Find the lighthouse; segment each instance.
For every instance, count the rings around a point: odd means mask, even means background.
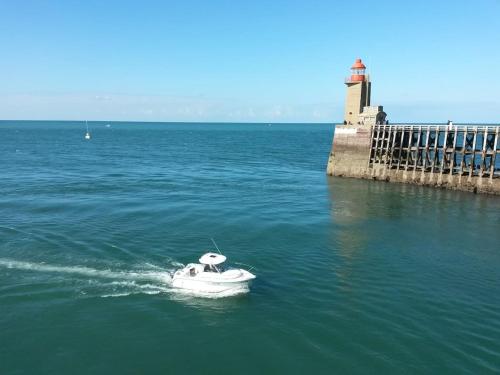
[[[371,87],[371,83],[368,75],[366,75],[366,67],[360,58],[357,58],[351,68],[351,76],[346,78],[345,83],[347,87],[346,94],[345,109],[344,118],[345,124],[357,124],[359,114],[362,113],[364,107],[370,105]]]
[[[345,79],[346,91],[346,98],[343,125],[336,125],[334,135],[332,147],[328,161],[327,170],[328,175],[368,178],[367,169],[367,158],[370,154],[372,142],[371,138],[373,126],[377,124],[387,124],[386,115],[382,106],[371,106],[371,83],[370,78],[366,73],[366,67],[362,60],[357,58],[351,68],[351,75]]]
[[[383,111],[383,106],[370,106],[371,98],[371,83],[370,78],[366,73],[366,67],[360,58],[357,58],[351,68],[351,75],[344,80],[347,87],[344,116],[344,125],[368,125],[385,122],[386,115]]]

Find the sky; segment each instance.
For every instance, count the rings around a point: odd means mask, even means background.
[[[355,58],[363,58],[372,79],[372,105],[383,105],[391,122],[465,122],[500,123],[500,76],[497,66],[500,62],[500,0],[452,1],[367,1],[221,0],[143,1],[0,0],[0,119],[232,122],[317,122],[330,123],[342,121],[345,91],[344,81]]]

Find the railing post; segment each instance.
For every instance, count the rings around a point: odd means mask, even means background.
[[[438,183],[441,183],[442,179],[442,175],[444,170],[444,166],[447,158],[446,155],[447,142],[448,132],[448,127],[446,127],[444,137],[442,149],[442,157],[441,166],[440,170]]]
[[[482,177],[483,177],[485,167],[486,159],[487,135],[488,137],[488,128],[486,125],[485,128],[483,138],[483,142],[481,156],[481,160],[479,176]]]
[[[416,155],[413,169],[412,178],[413,179],[415,179],[417,166],[418,164],[420,147],[420,143],[422,128],[420,125],[418,128],[418,133],[416,145]]]
[[[500,126],[496,126],[495,133],[495,137],[492,156],[491,160],[490,173],[490,182],[491,184],[494,177],[495,165],[496,161],[497,149],[499,133],[499,130]]]
[[[472,177],[475,169],[475,155],[476,149],[475,151],[477,136],[477,126],[473,127],[473,142],[472,149],[471,160],[469,170],[469,182]]]
[[[454,175],[453,174],[453,171],[455,164],[456,149],[455,151],[457,139],[458,133],[458,128],[459,127],[455,126],[453,143],[451,156],[450,169],[450,176]]]
[[[381,164],[383,160],[383,157],[384,145],[386,133],[386,126],[384,123],[383,128],[381,141],[380,150],[380,154],[379,163]]]
[[[399,171],[401,164],[402,156],[402,152],[405,135],[405,127],[406,126],[402,125],[401,130],[401,139],[399,149],[398,161],[397,168]]]
[[[436,127],[435,134],[435,138],[433,150],[433,156],[432,160],[431,169],[430,181],[432,181],[434,177],[434,172],[435,168],[436,160],[438,157],[438,152],[439,132],[439,127]]]
[[[393,159],[394,155],[394,150],[395,140],[397,136],[397,126],[394,126],[390,129],[393,130],[392,135],[392,141],[390,155],[389,170],[392,170]]]
[[[412,142],[413,136],[413,125],[410,126],[410,131],[408,143],[407,152],[407,157],[406,161],[405,170],[406,172],[408,170],[410,155]]]
[[[378,146],[380,135],[380,125],[375,125],[377,132],[375,139],[374,155],[373,162],[373,166],[371,175],[374,176],[375,172],[375,164],[378,163]]]
[[[468,132],[468,128],[466,125],[465,128],[463,135],[463,139],[462,146],[463,144],[462,151],[462,156],[460,166],[459,179],[459,183],[461,182],[462,176],[464,172],[464,167],[466,159],[466,143]]]
[[[385,148],[384,163],[384,176],[386,176],[387,172],[388,162],[388,158],[390,143],[392,131],[392,129],[389,125],[387,135],[388,133],[387,140],[387,144]]]
[[[370,140],[370,154],[368,162],[368,167],[369,169],[371,163],[373,169],[372,158],[372,153],[373,155],[373,161],[375,154],[374,153],[373,142],[375,130],[377,125],[373,125],[372,128]]]

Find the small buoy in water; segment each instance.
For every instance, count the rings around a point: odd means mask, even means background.
[[[91,138],[91,137],[88,126],[88,122],[86,120],[86,131],[85,138],[86,140],[90,140]]]

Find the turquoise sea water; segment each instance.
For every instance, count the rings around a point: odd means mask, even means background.
[[[84,141],[84,123],[2,121],[0,129],[0,374],[164,374],[187,373],[220,374],[339,374],[394,373],[479,374],[500,372],[500,198],[380,182],[330,178],[324,175],[333,132],[332,125],[201,124],[90,123],[93,139]],[[198,298],[177,293],[169,284],[169,272],[183,263],[194,262],[205,249],[211,249],[210,236],[215,238],[228,259],[253,265],[258,276],[249,294],[219,299]]]

